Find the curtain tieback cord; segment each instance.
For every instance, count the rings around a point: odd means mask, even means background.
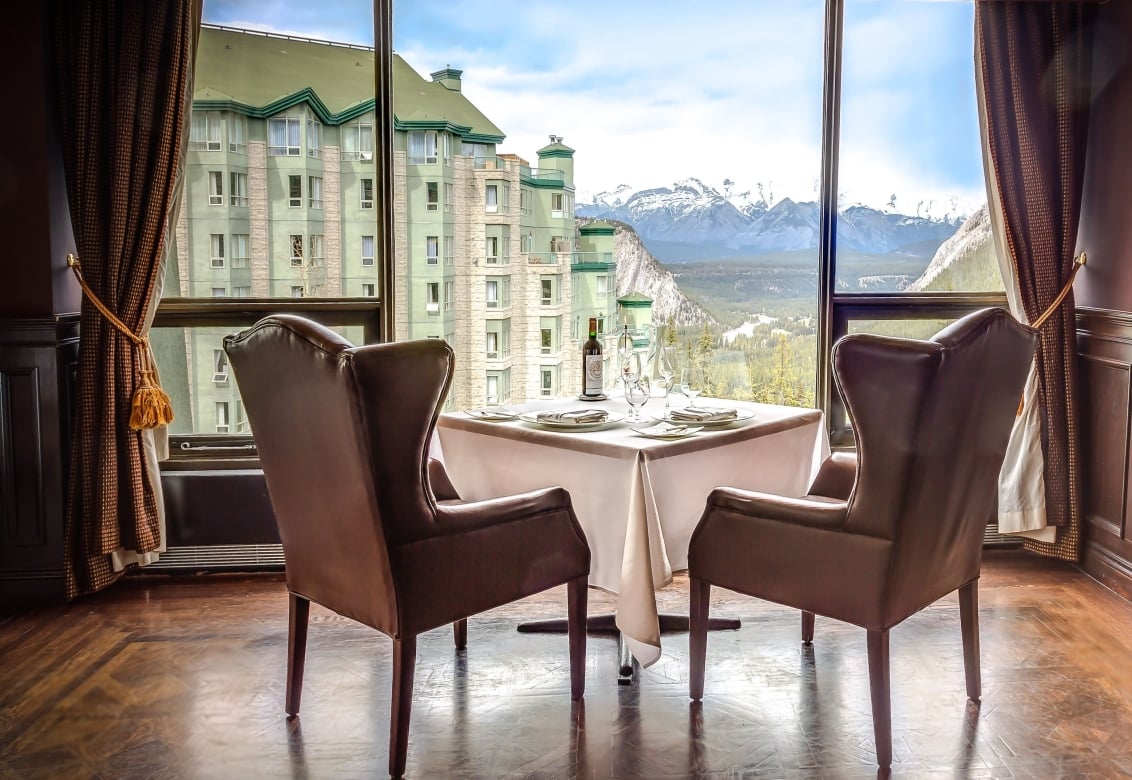
[[[1075,259],[1069,276],[1058,295],[1042,314],[1032,323],[1031,327],[1037,330],[1047,321],[1060,306],[1072,288],[1077,273],[1087,262],[1087,255],[1083,250]],[[1024,400],[1020,400],[1016,416],[1021,416],[1024,409]]]
[[[94,293],[83,276],[79,258],[69,253],[66,258],[67,264],[75,276],[83,292],[101,314],[133,343],[138,355],[139,384],[132,397],[129,427],[133,430],[151,429],[173,422],[174,416],[170,399],[161,386],[148,335],[139,336],[130,330]]]

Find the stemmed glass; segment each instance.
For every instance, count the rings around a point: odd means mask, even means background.
[[[632,380],[625,379],[624,392],[625,398],[630,407],[630,414],[628,421],[632,423],[638,423],[643,421],[643,416],[640,409],[650,399],[650,392],[648,383],[639,377]]]
[[[681,373],[681,383],[683,391],[690,399],[689,406],[695,407],[696,398],[704,391],[705,385],[705,380],[703,368],[696,366],[692,366],[683,369]]]
[[[665,407],[666,413],[669,408],[669,403],[672,387],[672,381],[675,376],[676,350],[675,346],[664,346],[660,349],[659,356],[659,373],[663,378],[665,382]]]

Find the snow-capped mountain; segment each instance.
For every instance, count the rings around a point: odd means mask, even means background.
[[[720,190],[692,177],[665,187],[638,190],[623,184],[611,192],[596,193],[587,204],[580,196],[576,209],[577,216],[611,219],[631,224],[644,239],[702,246],[706,255],[716,252],[727,254],[798,250],[817,247],[819,236],[819,208],[816,202],[797,202],[788,198],[776,200],[759,186],[756,192],[741,190],[728,179]],[[940,243],[953,234],[964,218],[957,201],[941,204],[944,217],[931,217],[933,204],[918,203],[916,216],[859,205],[846,206],[839,214],[838,245],[843,249],[880,254],[902,251],[928,258]]]
[[[1002,282],[994,247],[988,208],[984,205],[969,217],[951,237],[941,244],[922,275],[908,286],[909,292],[930,291],[976,291],[1002,289]]]

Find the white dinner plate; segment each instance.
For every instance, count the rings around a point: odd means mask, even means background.
[[[695,421],[687,420],[674,420],[669,417],[670,411],[662,411],[654,414],[653,418],[658,421],[665,422],[677,425],[693,425],[712,428],[713,427],[722,427],[752,419],[756,415],[753,411],[742,409],[737,409],[737,415],[733,418],[721,420],[699,420]]]
[[[518,416],[524,422],[554,430],[569,430],[573,431],[586,430],[594,430],[618,424],[624,419],[624,414],[614,411],[609,411],[606,418],[599,422],[583,423],[564,421],[538,420],[538,412],[527,412]]]
[[[491,407],[493,408],[470,409],[464,411],[466,415],[475,419],[491,422],[500,422],[513,421],[519,419],[519,414],[512,410],[499,407]]]
[[[660,421],[653,425],[645,427],[633,427],[632,430],[640,435],[650,438],[666,440],[672,440],[685,438],[703,430],[703,425],[687,425]]]

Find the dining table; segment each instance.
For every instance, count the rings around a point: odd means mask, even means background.
[[[464,499],[478,500],[553,486],[565,487],[591,550],[590,585],[616,595],[615,624],[627,649],[643,668],[661,658],[661,623],[654,592],[672,582],[673,573],[687,568],[688,544],[713,487],[724,486],[791,496],[803,495],[830,449],[821,411],[813,409],[717,399],[701,399],[698,405],[736,418],[704,424],[673,422],[686,428],[666,437],[658,426],[668,414],[658,398],[645,405],[643,423],[625,421],[628,406],[622,397],[592,402],[570,399],[541,400],[511,407],[448,412],[439,417],[432,455],[442,460],[455,487]],[[602,423],[573,425],[571,411],[580,419],[593,419],[595,409],[608,415]]]

